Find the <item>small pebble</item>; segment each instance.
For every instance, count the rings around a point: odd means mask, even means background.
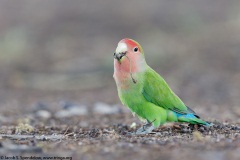
[[[115,105],[116,106],[111,106],[105,103],[99,102],[97,102],[94,106],[93,111],[94,113],[103,114],[115,114],[119,112],[120,112],[120,108],[119,107]]]
[[[193,134],[193,139],[197,141],[203,141],[204,139],[202,135],[199,131],[195,131],[191,134]]]
[[[130,125],[131,130],[132,129],[136,129],[137,124],[134,122]]]
[[[201,126],[199,129],[199,131],[204,132],[205,132],[205,128]]]
[[[36,112],[36,116],[43,119],[49,119],[51,117],[51,113],[49,111],[45,110],[40,110]]]
[[[56,111],[55,117],[58,118],[64,118],[68,117],[75,116],[87,115],[88,113],[87,107],[85,106],[73,106],[67,109],[64,109],[57,112]]]

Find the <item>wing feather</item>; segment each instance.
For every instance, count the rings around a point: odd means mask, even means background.
[[[150,67],[146,70],[144,78],[145,76],[144,85],[142,93],[146,100],[160,107],[170,110],[174,111],[177,113],[184,114],[193,113],[195,116],[195,112],[185,105],[179,97],[170,89],[168,85],[162,77],[152,69]]]

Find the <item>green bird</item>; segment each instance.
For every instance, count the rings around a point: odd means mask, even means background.
[[[128,107],[134,115],[138,116],[140,120],[142,120],[147,123],[136,131],[136,134],[148,134],[154,129],[158,127],[166,122],[187,122],[191,124],[198,124],[206,126],[210,126],[210,124],[201,119],[194,111],[185,105],[182,101],[170,88],[164,79],[150,67],[146,63],[143,50],[139,43],[131,39],[125,38],[120,41],[118,45],[114,54],[114,77],[117,87],[119,97],[122,103]]]

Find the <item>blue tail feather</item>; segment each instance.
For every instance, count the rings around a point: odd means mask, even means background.
[[[212,126],[213,124],[206,122],[200,119],[195,115],[191,113],[185,114],[176,113],[177,117],[180,121],[188,122],[190,123],[192,122],[194,124],[201,124],[207,126]]]
[[[194,114],[190,113],[188,114],[184,114],[176,113],[178,118],[180,117],[189,118],[197,118]]]

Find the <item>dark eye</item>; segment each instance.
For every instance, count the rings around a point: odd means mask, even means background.
[[[135,52],[139,51],[138,50],[138,47],[136,47],[132,50]]]

